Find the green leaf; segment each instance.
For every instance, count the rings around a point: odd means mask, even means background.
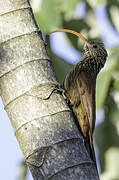
[[[113,108],[112,106],[112,110],[110,116],[110,117],[113,123],[116,125],[117,122],[118,124],[119,118],[119,109],[118,108],[114,106]]]
[[[57,6],[56,0],[41,0],[39,5],[38,3],[37,5],[38,7],[33,6],[33,9],[35,17],[36,20],[38,25],[41,30],[41,31],[46,33],[52,31],[50,30],[56,29],[61,26],[61,15]]]
[[[101,180],[118,180],[119,178],[119,169],[118,171],[119,163],[119,148],[117,147],[112,147],[110,148],[109,148],[105,154],[105,172],[100,175]]]
[[[96,88],[96,108],[98,109],[102,107],[104,103],[105,98],[107,94],[108,89],[110,82],[112,74],[112,71],[102,71],[99,75],[97,79]]]
[[[73,9],[75,9],[78,2],[81,2],[78,0],[59,0],[60,10],[65,13],[70,13],[70,12],[75,10]]]
[[[113,48],[109,51],[109,57],[106,63],[105,67],[100,73],[97,78],[96,91],[96,107],[97,109],[102,107],[104,103],[105,99],[105,97],[106,97],[110,82],[114,73],[119,69],[119,46],[117,46]]]
[[[87,1],[90,5],[91,7],[95,9],[96,8],[101,4],[106,4],[107,2],[107,0],[87,0]]]
[[[105,165],[107,165],[109,164],[106,164],[105,159],[105,154],[109,148],[114,147],[119,147],[118,134],[117,129],[114,123],[115,122],[112,122],[111,116],[112,110],[111,112],[112,105],[108,104],[106,107],[105,118],[102,122],[102,123],[97,126],[95,130],[95,140],[96,144],[98,147],[99,151],[99,155],[101,166],[101,171],[103,172],[105,169]],[[108,100],[111,97],[108,97],[107,102]],[[109,106],[111,107],[108,107]]]
[[[115,29],[116,27],[118,32],[119,27],[118,22],[118,18],[119,14],[118,16],[119,8],[119,1],[117,0],[110,0],[108,1],[107,2],[106,7],[109,20],[111,24]]]
[[[62,13],[65,20],[68,21],[74,18],[76,18],[75,9],[77,5],[81,0],[55,0],[58,2],[58,6],[60,10],[61,14]]]

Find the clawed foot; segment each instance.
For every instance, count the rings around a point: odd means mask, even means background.
[[[55,87],[54,91],[57,91],[61,93],[63,97],[66,101],[68,104],[69,102],[69,101],[66,95],[66,92],[63,86],[59,84]]]

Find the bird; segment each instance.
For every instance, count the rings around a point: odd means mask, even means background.
[[[95,159],[95,154],[93,144],[93,134],[95,126],[96,112],[96,99],[95,101],[96,80],[97,76],[100,71],[104,66],[108,55],[103,43],[101,42],[92,41],[88,41],[84,36],[79,33],[69,29],[60,29],[53,31],[50,33],[61,32],[65,32],[73,34],[77,36],[83,40],[84,44],[84,54],[82,58],[71,70],[66,76],[65,80],[64,81],[64,88],[67,99],[68,97],[69,104],[73,111],[77,120],[79,126],[82,134],[85,140],[86,144],[88,143],[87,150],[88,150],[93,161],[97,161]]]

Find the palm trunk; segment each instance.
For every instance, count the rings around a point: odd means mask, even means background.
[[[29,2],[26,0],[0,0],[0,38],[1,42],[0,51],[0,77],[1,95],[5,109],[13,126],[16,137],[18,141],[26,162],[32,173],[34,180],[43,180],[47,179],[62,180],[66,179],[71,180],[83,179],[84,180],[92,179],[98,180],[98,174],[94,163],[90,159],[85,147],[83,139],[74,122],[72,114],[61,94],[54,90],[58,84],[51,62],[46,52],[45,46],[40,32],[35,22]]]

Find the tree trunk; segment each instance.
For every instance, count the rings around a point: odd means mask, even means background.
[[[95,165],[91,160],[86,150],[83,139],[74,122],[72,114],[63,97],[56,89],[58,84],[51,62],[46,52],[45,46],[40,32],[35,22],[29,2],[26,0],[0,0],[0,38],[1,42],[0,51],[0,77],[1,95],[5,109],[9,117],[15,132],[16,137],[18,141],[26,162],[33,176],[34,180],[44,180],[48,179],[61,180],[79,180],[77,179],[86,180],[90,179],[93,180],[98,180],[99,178]]]

